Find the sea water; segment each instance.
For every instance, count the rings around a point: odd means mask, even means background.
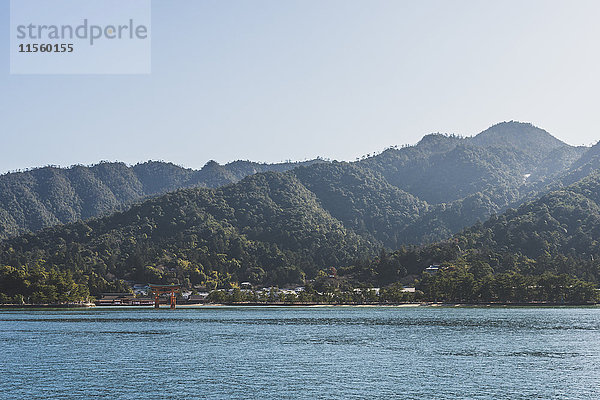
[[[202,307],[154,310],[150,308],[95,308],[80,310],[0,310],[0,399],[360,399],[383,398],[418,399],[600,399],[600,308],[317,307]]]

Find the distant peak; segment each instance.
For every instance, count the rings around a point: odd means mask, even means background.
[[[542,129],[535,126],[532,123],[528,122],[524,122],[512,120],[510,121],[503,121],[493,125],[488,129],[496,128],[509,127],[529,127],[538,129]]]
[[[555,149],[570,146],[551,135],[545,130],[527,122],[511,121],[498,123],[494,125],[475,136],[470,139],[472,144],[483,147],[509,147],[521,150],[532,156],[539,157],[545,156]]]
[[[483,136],[496,135],[514,135],[525,136],[535,134],[542,135],[546,135],[556,140],[552,135],[543,129],[536,126],[529,122],[523,122],[511,120],[512,121],[506,121],[495,124],[475,136],[475,138]]]
[[[452,134],[436,133],[426,134],[419,142],[418,145],[422,145],[439,143],[462,139],[460,136]]]
[[[209,168],[214,168],[222,166],[217,162],[213,160],[209,160],[203,167],[202,169]]]

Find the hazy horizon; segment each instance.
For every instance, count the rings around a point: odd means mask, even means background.
[[[392,147],[400,147],[404,145],[412,146],[417,144],[423,137],[433,134],[452,135],[459,135],[466,138],[473,137],[487,129],[497,124],[509,122],[526,123],[530,123],[536,127],[542,129],[544,128],[533,123],[524,121],[502,121],[491,125],[476,134],[469,136],[460,135],[459,133],[449,132],[430,132],[423,135],[415,142],[411,143],[393,144],[370,153],[360,154],[353,158],[343,159],[335,159],[323,154],[320,154],[310,158],[296,159],[286,159],[271,161],[256,160],[247,158],[240,158],[223,161],[212,159],[207,159],[203,164],[198,167],[193,167],[185,165],[166,159],[149,159],[130,162],[116,159],[112,160],[103,159],[86,163],[80,163],[61,165],[63,164],[49,164],[13,169],[15,170],[0,171],[0,175],[16,172],[20,172],[42,168],[49,167],[69,168],[77,166],[84,166],[89,167],[103,163],[123,163],[130,167],[148,162],[159,162],[170,163],[186,169],[199,170],[204,167],[207,163],[214,161],[221,165],[224,165],[238,161],[246,161],[265,164],[294,163],[298,163],[318,159],[322,159],[328,161],[351,162],[356,161],[365,156],[374,156],[379,154]],[[589,146],[595,144],[581,145],[573,145],[563,141],[565,143],[574,146]],[[551,132],[547,132],[553,136]]]

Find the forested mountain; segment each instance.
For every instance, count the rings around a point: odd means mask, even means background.
[[[332,267],[358,284],[387,285],[419,274],[431,263],[448,269],[436,278],[422,281],[419,285],[424,291],[436,289],[428,298],[440,296],[449,300],[472,301],[498,298],[519,299],[521,295],[509,293],[512,285],[526,285],[532,279],[554,285],[562,285],[570,279],[559,274],[566,274],[596,282],[600,281],[600,170],[567,188],[549,193],[537,200],[473,226],[447,240],[424,246],[403,246],[395,252],[378,251],[380,244],[369,231],[362,235],[347,227],[320,206],[323,202],[303,185],[296,175],[303,170],[324,168],[320,165],[285,173],[256,174],[232,185],[217,189],[185,189],[136,205],[127,211],[103,218],[46,229],[36,235],[24,235],[0,243],[0,264],[9,265],[0,271],[4,294],[26,273],[56,279],[61,274],[79,283],[96,295],[103,291],[120,289],[117,278],[145,282],[180,282],[188,286],[196,284],[219,287],[244,280],[257,284],[282,284],[298,283]],[[356,177],[355,165],[337,165],[341,181]],[[343,197],[330,187],[323,182],[324,192]],[[369,215],[378,216],[377,208],[366,208]],[[371,189],[365,188],[365,199],[370,199]],[[585,299],[590,298],[589,287],[585,286]],[[546,288],[546,299],[555,290]],[[509,292],[497,294],[500,287]]]
[[[421,215],[426,215],[431,207],[425,202],[389,183],[382,175],[359,164],[341,163],[335,162],[330,164],[313,165],[308,167],[300,167],[289,172],[297,177],[300,182],[316,196],[323,208],[349,228],[362,235],[377,240],[379,244],[394,248],[408,241],[413,242],[416,236],[406,237],[402,231],[416,222]]]
[[[209,162],[200,170],[186,169],[171,163],[151,161],[130,167],[122,163],[114,163],[104,162],[90,167],[82,166],[74,166],[69,168],[45,167],[22,172],[10,173],[0,176],[0,239],[31,231],[37,231],[45,227],[101,216],[119,210],[145,198],[162,194],[182,188],[193,187],[216,187],[236,182],[246,176],[261,172],[272,171],[284,172],[299,165],[309,165],[320,160],[299,163],[264,164],[247,161],[236,161],[222,166],[213,161]]]
[[[0,258],[2,263],[14,266],[33,265],[59,266],[96,283],[90,287],[94,294],[110,286],[104,279],[114,277],[157,282],[172,277],[188,284],[223,284],[232,280],[250,279],[255,282],[269,281],[278,283],[301,282],[305,273],[312,277],[322,267],[349,265],[358,254],[373,255],[376,249],[375,245],[344,226],[320,206],[313,193],[306,189],[292,174],[264,173],[248,177],[236,184],[217,189],[189,189],[177,191],[132,207],[128,211],[107,217],[50,228],[34,235],[24,235],[0,243]]]
[[[532,177],[536,180],[544,180],[567,171],[576,160],[585,152],[588,148],[570,146],[553,137],[545,131],[530,124],[514,122],[505,122],[494,126],[472,138],[465,138],[437,134],[427,135],[415,146],[398,149],[389,149],[377,156],[361,161],[360,163],[379,172],[392,184],[432,204],[448,203],[481,192],[490,197],[499,208],[512,204],[529,191],[532,184]]]
[[[491,215],[520,204],[552,189],[573,167],[588,148],[570,146],[558,140],[545,131],[530,124],[515,122],[503,122],[492,127],[472,138],[464,138],[452,135],[433,134],[425,136],[417,145],[400,148],[391,148],[376,156],[359,161],[358,165],[380,174],[392,185],[426,203],[428,207],[421,207],[416,219],[401,229],[397,227],[394,234],[400,241],[386,241],[385,244],[393,248],[399,244],[432,242],[446,238],[479,220],[483,221]]]
[[[120,164],[103,163],[93,167],[48,168],[3,176],[0,204],[7,204],[0,213],[2,219],[35,230],[62,220],[79,222],[45,229],[37,234],[26,234],[0,242],[0,265],[8,265],[17,276],[21,268],[69,273],[94,293],[118,288],[119,279],[150,282],[179,281],[187,285],[202,284],[212,287],[246,279],[256,284],[297,283],[333,266],[359,282],[385,285],[421,272],[428,263],[463,266],[478,263],[498,272],[515,271],[537,273],[547,270],[573,273],[591,280],[598,280],[596,247],[599,235],[597,147],[587,148],[569,146],[530,124],[512,122],[499,124],[472,138],[435,134],[424,137],[417,145],[389,149],[380,154],[351,163],[343,162],[267,165],[237,162],[223,166],[210,162],[200,171],[182,169],[171,164],[151,162],[130,167]],[[186,188],[135,204],[128,209],[103,218],[85,219],[102,215],[148,197],[178,188]],[[510,207],[517,207],[480,224],[491,215],[503,212]],[[260,172],[263,168],[285,172]],[[474,227],[452,236],[475,223]]]
[[[464,227],[552,188],[555,183],[565,181],[573,182],[589,173],[598,162],[587,148],[569,146],[529,123],[506,122],[494,126],[472,138],[434,134],[425,136],[417,145],[400,148],[391,148],[378,155],[352,163],[336,163],[298,173],[298,177],[307,188],[314,191],[327,209],[352,229],[371,234],[387,246],[393,248],[405,243],[423,243],[441,239]],[[76,166],[67,169],[48,167],[0,176],[0,239],[58,224],[107,215],[112,212],[125,209],[135,202],[183,188],[198,187],[214,188],[236,182],[248,175],[269,171],[283,172],[301,166],[310,166],[320,160],[299,163],[262,164],[239,160],[222,166],[211,160],[199,172],[163,162],[148,162],[130,167],[122,163],[101,163],[92,167]],[[572,178],[562,176],[569,171]]]
[[[558,183],[562,185],[569,185],[589,175],[600,168],[600,143],[597,143],[590,148],[580,157],[572,163],[565,174],[558,179]]]
[[[480,133],[474,137],[470,139],[470,142],[478,146],[485,147],[502,147],[514,149],[518,149],[528,156],[529,165],[532,169],[537,167],[537,163],[545,158],[555,150],[570,147],[566,144],[554,137],[546,131],[530,124],[511,121],[497,124]]]
[[[418,277],[417,286],[423,293],[424,298],[437,301],[468,302],[511,301],[524,302],[528,301],[579,302],[596,301],[598,294],[594,288],[600,281],[600,170],[572,185],[549,193],[538,199],[477,224],[446,240],[431,245],[405,247],[393,252],[382,251],[378,256],[367,262],[358,262],[342,271],[358,282],[367,282],[378,285],[387,285],[402,280],[411,282],[413,278]],[[432,264],[439,266],[438,273],[423,273],[424,268]]]
[[[516,210],[512,209],[499,216],[494,216],[483,224],[467,229],[462,235],[471,247],[486,248],[517,253],[533,258],[537,258],[552,254],[561,254],[565,256],[590,260],[596,258],[600,259],[600,169],[587,177],[570,186],[551,192],[532,202],[524,204]]]

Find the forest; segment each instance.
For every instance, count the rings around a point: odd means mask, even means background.
[[[469,268],[447,269],[436,274],[424,273],[416,283],[415,291],[408,291],[399,283],[388,285],[383,288],[374,288],[367,286],[355,288],[350,285],[340,285],[324,282],[318,278],[316,282],[307,284],[302,291],[254,291],[242,290],[238,287],[228,290],[214,290],[209,296],[210,302],[224,304],[241,304],[245,303],[258,304],[363,304],[389,305],[412,303],[465,304],[469,305],[490,304],[594,304],[600,301],[599,293],[594,284],[565,274],[559,275],[547,272],[540,275],[524,275],[516,272],[494,274],[477,266]]]
[[[245,280],[258,287],[314,284],[322,272],[334,267],[338,272],[338,285],[348,288],[382,287],[381,296],[403,285],[417,285],[422,301],[517,301],[501,288],[507,282],[525,282],[527,289],[514,292],[524,301],[575,301],[582,296],[590,300],[589,285],[597,285],[600,279],[598,240],[600,236],[600,174],[596,168],[598,147],[576,148],[565,144],[533,125],[508,122],[497,125],[472,138],[435,134],[424,137],[417,145],[391,149],[353,162],[317,162],[262,165],[275,171],[253,173],[254,164],[205,165],[205,177],[211,169],[227,169],[231,179],[191,184],[195,172],[162,163],[116,168],[134,175],[143,189],[132,192],[109,163],[78,171],[84,176],[104,176],[102,182],[123,182],[110,191],[116,200],[87,214],[67,212],[68,205],[59,206],[57,199],[79,199],[74,202],[82,205],[82,193],[91,198],[103,198],[83,184],[73,197],[55,189],[67,171],[36,170],[19,175],[26,186],[37,189],[27,195],[17,195],[15,177],[9,174],[0,178],[0,216],[17,217],[11,206],[34,219],[36,210],[26,208],[29,197],[73,221],[60,225],[42,220],[29,231],[0,241],[1,289],[3,301],[58,302],[79,301],[113,291],[129,290],[126,282],[179,283],[189,288],[232,289]],[[545,290],[543,275],[560,282],[562,297],[554,298]],[[432,277],[423,272],[430,265],[440,265],[440,273]],[[48,176],[33,183],[32,176],[44,172]],[[42,190],[39,182],[55,183]],[[459,299],[454,288],[462,287]]]

